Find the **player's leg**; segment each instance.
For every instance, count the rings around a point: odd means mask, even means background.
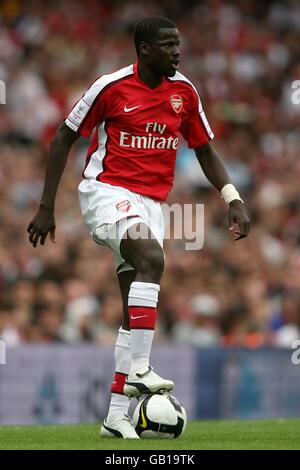
[[[124,271],[122,271],[118,273],[118,277],[121,295],[122,296],[123,308],[123,323],[122,327],[126,330],[130,330],[129,318],[128,313],[128,298],[130,287],[136,276],[136,270],[132,268],[132,269]]]
[[[106,422],[109,423],[122,416],[127,415],[130,402],[129,398],[123,392],[125,381],[129,373],[131,360],[130,349],[130,336],[128,314],[128,297],[130,286],[136,275],[135,269],[132,269],[124,271],[118,273],[118,277],[123,304],[124,317],[122,326],[119,330],[119,332],[115,347],[115,371],[114,378],[111,389],[111,397],[109,409]]]
[[[119,188],[115,188],[91,179],[85,179],[80,184],[78,190],[81,210],[85,221],[95,242],[101,245],[110,247],[117,255],[119,252],[119,247],[120,239],[114,229],[117,225],[122,215],[118,208],[118,202],[129,198],[130,195]],[[101,429],[101,435],[108,437],[118,437],[132,439],[137,439],[139,438],[135,431],[133,424],[127,415],[129,399],[123,395],[123,386],[130,367],[130,335],[128,331],[128,320],[125,319],[124,328],[120,328],[115,347],[116,374],[112,386],[112,401],[109,414]],[[133,200],[132,207],[127,214],[128,217],[135,217],[138,213]],[[124,261],[120,257],[118,265]]]
[[[128,415],[128,410],[130,402],[129,398],[124,393],[125,380],[129,372],[131,360],[130,349],[130,332],[120,327],[115,347],[115,369],[114,380],[111,387],[111,398],[109,410],[107,417],[102,425],[100,433],[102,437],[117,437],[127,439],[137,439],[139,438],[132,423],[131,419]]]
[[[129,270],[118,273],[118,277],[123,304],[123,309],[124,315],[123,324],[119,331],[118,337],[115,346],[115,369],[114,380],[111,387],[111,396],[110,405],[107,417],[102,427],[101,432],[102,437],[117,437],[133,439],[138,439],[137,435],[131,421],[128,417],[128,411],[130,400],[124,393],[125,380],[129,373],[131,361],[130,346],[130,337],[128,313],[128,295],[130,287],[136,275],[134,268]]]
[[[132,226],[125,232],[120,244],[120,253],[127,263],[134,267],[136,272],[136,276],[130,287],[128,298],[128,309],[130,328],[131,365],[128,379],[125,382],[124,391],[128,396],[135,395],[139,395],[143,393],[153,393],[162,390],[172,390],[174,385],[172,381],[161,378],[154,372],[149,364],[149,360],[152,344],[156,322],[158,296],[160,288],[160,282],[164,267],[164,254],[162,248],[153,235],[146,238],[137,238],[136,233],[146,232],[149,228],[144,224],[140,223]]]

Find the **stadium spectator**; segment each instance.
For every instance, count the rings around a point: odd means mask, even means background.
[[[106,298],[117,293],[111,253],[93,246],[82,224],[75,192],[78,184],[87,143],[79,142],[72,155],[57,204],[58,244],[33,252],[24,236],[24,230],[39,201],[44,171],[45,152],[56,126],[95,76],[118,68],[134,60],[131,44],[132,24],[139,18],[151,13],[175,18],[181,33],[183,53],[181,71],[204,89],[206,115],[214,125],[217,149],[227,158],[226,164],[234,183],[242,189],[252,213],[253,232],[240,249],[237,245],[233,254],[223,218],[223,204],[207,186],[193,155],[182,145],[179,152],[175,188],[170,197],[170,202],[205,202],[205,243],[202,251],[190,252],[187,257],[180,257],[181,247],[172,240],[166,242],[166,272],[161,291],[159,341],[173,341],[177,322],[191,319],[188,305],[191,298],[208,290],[219,302],[219,344],[240,345],[240,328],[229,326],[241,322],[245,331],[253,329],[260,334],[252,344],[279,344],[273,334],[285,324],[280,318],[286,292],[300,290],[299,249],[300,202],[299,189],[299,139],[300,107],[291,101],[291,83],[299,78],[299,5],[291,0],[284,3],[227,1],[187,2],[156,1],[139,3],[139,9],[134,11],[131,0],[122,3],[73,0],[71,9],[68,2],[57,2],[56,7],[40,0],[24,2],[5,0],[0,4],[0,78],[7,83],[7,105],[0,105],[0,298],[0,329],[3,336],[3,323],[12,332],[10,344],[30,341],[41,326],[34,323],[32,313],[37,302],[46,303],[47,293],[38,294],[38,285],[42,279],[54,280],[64,286],[73,279],[87,284],[93,297],[102,306]],[[85,326],[91,342],[101,340],[107,324],[100,310],[95,314],[87,315],[93,325]],[[62,294],[62,313],[55,318],[61,327],[74,324],[67,313],[69,299]],[[36,105],[30,107],[30,97],[46,104],[41,115],[37,115]],[[257,301],[246,293],[253,284],[259,282]],[[296,320],[292,318],[288,324],[297,329]],[[223,340],[230,331],[230,341]],[[25,89],[20,90],[21,78]]]

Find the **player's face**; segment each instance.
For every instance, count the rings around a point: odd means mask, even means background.
[[[148,44],[147,57],[147,62],[151,69],[157,74],[163,76],[174,76],[179,66],[180,51],[179,46],[179,31],[175,28],[160,28],[155,38]]]

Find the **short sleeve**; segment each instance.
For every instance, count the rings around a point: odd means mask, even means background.
[[[187,142],[190,148],[196,148],[206,144],[215,137],[211,129],[204,112],[202,106],[199,96],[195,90],[191,88],[190,91],[190,95],[185,107],[180,128],[180,131],[182,135]]]
[[[90,87],[76,104],[66,118],[64,123],[74,131],[85,137],[89,137],[95,127],[105,120],[106,116],[106,105],[105,88],[101,82],[101,77]]]

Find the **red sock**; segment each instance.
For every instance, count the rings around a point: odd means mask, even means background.
[[[136,329],[153,330],[155,329],[157,314],[157,309],[152,307],[132,306],[128,307],[128,311],[130,323],[130,329]]]
[[[126,374],[115,372],[114,379],[114,380],[111,387],[111,393],[115,393],[123,395],[123,390],[127,374]]]

